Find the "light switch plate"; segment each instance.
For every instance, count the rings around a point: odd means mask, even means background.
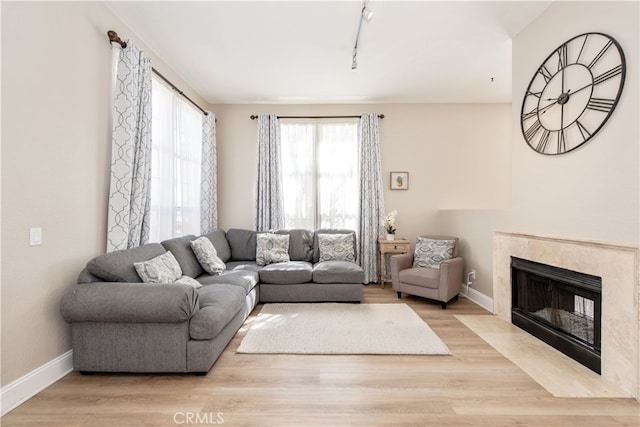
[[[30,227],[29,240],[30,246],[37,246],[42,244],[42,229],[39,227],[32,227],[31,229]]]

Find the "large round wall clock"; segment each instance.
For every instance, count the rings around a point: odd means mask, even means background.
[[[622,48],[616,40],[604,33],[585,33],[572,38],[561,45],[546,58],[534,74],[525,93],[521,110],[521,128],[523,136],[530,147],[538,153],[549,155],[563,154],[574,150],[593,138],[601,129],[616,108],[623,89],[626,71],[625,57]]]

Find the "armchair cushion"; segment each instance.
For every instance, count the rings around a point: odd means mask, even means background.
[[[456,242],[455,240],[436,240],[423,237],[418,237],[415,246],[413,267],[423,267],[435,269],[439,269],[442,262],[452,258]]]
[[[399,281],[408,284],[434,289],[438,289],[440,285],[440,273],[439,269],[418,267],[403,270],[399,272]]]

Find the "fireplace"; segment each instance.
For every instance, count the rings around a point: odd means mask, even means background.
[[[599,277],[511,256],[511,270],[512,302],[511,317],[512,323],[542,340],[597,373],[601,374],[601,301],[602,281]]]

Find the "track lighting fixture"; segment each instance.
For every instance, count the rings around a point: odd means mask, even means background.
[[[362,22],[364,21],[368,23],[370,22],[373,16],[373,12],[367,5],[369,0],[364,0],[363,5],[360,16],[357,32],[356,38],[353,50],[352,59],[352,63],[351,67],[352,71],[357,71],[357,52],[360,34],[362,26]]]

